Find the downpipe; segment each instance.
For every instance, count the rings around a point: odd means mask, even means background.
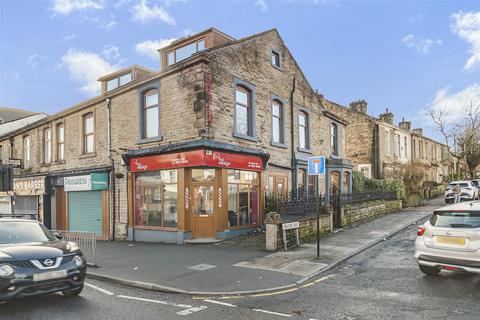
[[[107,141],[109,158],[111,162],[111,186],[112,202],[111,200],[112,206],[112,231],[110,237],[110,241],[115,240],[116,222],[116,190],[115,167],[115,161],[112,156],[111,135],[111,98],[106,98],[107,110]]]

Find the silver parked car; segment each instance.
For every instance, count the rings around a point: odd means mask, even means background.
[[[454,203],[455,199],[455,194],[454,190],[456,186],[459,186],[461,191],[460,194],[460,201],[469,201],[478,199],[478,190],[472,181],[466,180],[462,180],[460,181],[454,181],[450,183],[445,192],[445,201],[448,205],[448,203]]]
[[[480,274],[480,201],[470,201],[446,206],[436,210],[428,221],[423,225],[418,227],[417,236],[415,244],[415,257],[421,271],[428,275],[436,275],[442,270],[463,271]]]

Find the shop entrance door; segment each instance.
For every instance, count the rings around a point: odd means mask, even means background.
[[[215,238],[215,217],[214,192],[215,188],[214,183],[207,184],[204,183],[200,184],[193,184],[192,190],[193,192],[193,238]]]

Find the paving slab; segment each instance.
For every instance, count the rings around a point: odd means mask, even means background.
[[[248,292],[258,292],[293,286],[335,265],[341,261],[380,241],[385,237],[394,233],[425,217],[437,207],[443,205],[442,200],[436,199],[419,208],[408,209],[392,214],[349,228],[344,229],[321,239],[320,259],[316,259],[316,243],[308,243],[287,252],[280,251],[270,254],[262,248],[265,242],[264,235],[243,237],[215,244],[182,245],[118,241],[98,243],[97,253],[99,268],[89,268],[88,272],[90,276],[109,280],[153,290],[181,292],[196,294],[232,294]]]

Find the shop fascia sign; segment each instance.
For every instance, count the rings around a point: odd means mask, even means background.
[[[27,196],[32,195],[41,195],[45,194],[45,177],[41,177],[21,178],[13,179],[13,188],[14,194],[19,195]]]
[[[90,173],[92,174],[78,176],[66,177],[64,179],[64,188],[66,192],[73,191],[85,191],[104,190],[108,190],[108,175],[105,173]]]
[[[262,171],[262,160],[260,157],[241,154],[222,152],[210,150],[195,150],[183,152],[135,158],[130,160],[130,168],[132,172],[137,172],[176,168],[183,167],[204,166],[219,167],[235,169],[241,169],[253,171]]]

